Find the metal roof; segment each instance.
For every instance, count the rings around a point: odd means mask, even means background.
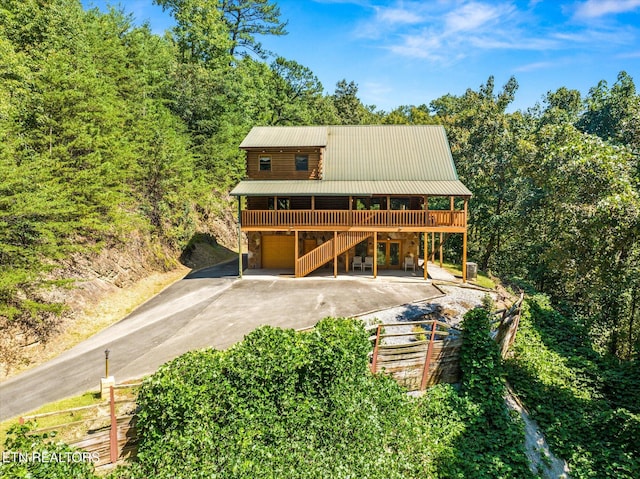
[[[245,138],[238,148],[242,149],[253,148],[301,147],[323,147],[327,145],[327,126],[286,126],[284,127],[254,127]]]
[[[400,180],[382,181],[338,181],[316,180],[247,180],[241,182],[229,193],[234,196],[348,196],[393,195],[473,196],[471,192],[458,180],[448,181],[404,181]]]
[[[458,178],[450,151],[444,128],[438,125],[377,125],[373,126],[333,126],[328,128],[329,136],[323,160],[323,180],[433,180],[454,181]]]

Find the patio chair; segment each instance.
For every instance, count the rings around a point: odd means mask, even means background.
[[[363,264],[362,257],[360,256],[355,256],[353,260],[352,267],[354,271],[358,268],[362,271],[363,271]]]
[[[406,256],[404,260],[404,269],[406,272],[408,268],[413,269],[414,273],[416,269],[416,265],[413,257],[409,256]]]
[[[370,268],[373,272],[373,257],[371,256],[366,256],[363,265],[363,270],[365,270],[368,268]]]

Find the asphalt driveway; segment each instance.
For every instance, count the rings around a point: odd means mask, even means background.
[[[110,349],[110,372],[119,382],[152,373],[163,363],[189,350],[207,347],[224,349],[241,340],[250,331],[264,324],[295,329],[310,327],[326,316],[350,316],[435,297],[440,292],[429,283],[414,278],[370,277],[318,277],[294,279],[289,277],[262,275],[238,279],[237,260],[190,274],[144,304],[124,319],[50,361],[0,384],[0,420],[28,413],[44,404],[99,387],[100,378],[104,373],[104,349]]]

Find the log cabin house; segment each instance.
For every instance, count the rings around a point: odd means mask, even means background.
[[[419,259],[425,259],[423,273],[427,279],[426,259],[434,253],[436,236],[441,260],[443,239],[453,234],[461,234],[463,247],[462,264],[466,264],[468,201],[472,193],[459,181],[443,126],[374,125],[358,126],[254,127],[239,146],[246,152],[246,178],[232,190],[231,195],[238,197],[239,229],[248,236],[248,268],[288,269],[300,278],[321,267],[333,266],[333,272],[370,269],[375,278],[379,268],[415,269]],[[462,267],[463,279],[466,282],[466,268]]]

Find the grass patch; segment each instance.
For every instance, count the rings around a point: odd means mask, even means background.
[[[478,271],[478,275],[476,279],[467,281],[471,284],[474,284],[486,288],[491,289],[495,289],[496,285],[495,281],[486,274],[484,272]],[[451,263],[443,262],[443,267],[453,275],[458,277],[462,277],[462,270],[460,266],[456,264]]]
[[[24,416],[40,414],[80,407],[99,404],[103,402],[99,393],[89,391],[81,395],[67,398],[48,404],[26,414]],[[4,421],[0,423],[0,449],[4,451],[4,444],[6,437],[6,433],[10,427],[19,422],[17,417]],[[38,419],[38,427],[48,427],[56,425],[62,422],[67,422],[67,416],[61,416],[58,415],[49,417]]]

